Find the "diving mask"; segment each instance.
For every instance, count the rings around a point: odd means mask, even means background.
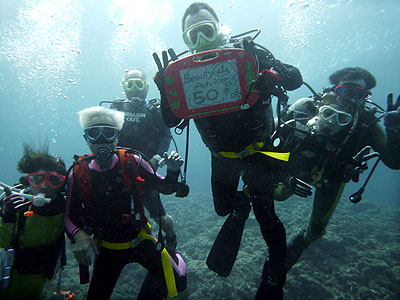
[[[183,33],[183,40],[190,50],[194,50],[198,51],[209,50],[214,49],[219,47],[221,43],[221,36],[218,29],[217,24],[213,22],[203,22],[186,29]]]
[[[336,109],[330,106],[324,105],[319,109],[319,113],[320,117],[326,121],[329,121],[333,119],[336,119],[336,123],[341,126],[345,126],[349,124],[350,124],[353,119],[353,116],[349,113],[342,111]]]
[[[334,90],[334,92],[338,95],[348,96],[356,101],[361,101],[367,98],[371,93],[364,88],[362,87],[356,86],[340,85],[342,86],[337,86]]]
[[[138,90],[136,91],[142,92],[146,90],[148,86],[148,82],[145,80],[138,78],[129,78],[131,79],[127,79],[122,82],[122,85],[125,92],[130,92],[134,90]]]
[[[91,143],[96,144],[107,143],[111,143],[115,141],[117,139],[119,131],[117,128],[110,126],[106,126],[100,125],[102,126],[93,126],[89,127],[84,130],[84,133],[86,137]]]
[[[63,184],[65,180],[65,176],[60,174],[48,172],[36,172],[34,173],[29,173],[28,175],[28,179],[29,183],[32,187],[37,188],[43,186],[45,183],[53,189],[55,189],[60,188]]]

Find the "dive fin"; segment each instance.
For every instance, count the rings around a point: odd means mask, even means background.
[[[247,218],[242,218],[238,216],[233,212],[229,216],[226,220],[219,232],[211,249],[206,262],[207,266],[213,271],[219,275],[223,277],[227,277],[230,273],[232,269],[236,259],[239,249],[242,237],[244,226]]]

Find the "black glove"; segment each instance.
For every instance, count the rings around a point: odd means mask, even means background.
[[[398,97],[395,104],[393,104],[393,95],[391,92],[387,97],[387,111],[384,117],[384,123],[385,127],[391,129],[395,129],[400,127],[400,94]]]
[[[256,81],[256,89],[260,91],[270,92],[272,93],[276,90],[276,86],[281,79],[281,77],[277,71],[271,68],[272,69],[263,69],[259,75]]]
[[[156,74],[153,79],[158,88],[160,92],[163,91],[164,91],[164,86],[165,82],[164,77],[164,71],[167,67],[169,63],[168,60],[168,55],[166,51],[162,51],[162,53],[163,65],[161,62],[158,55],[155,53],[153,53],[153,57],[155,62],[157,66],[159,71]]]
[[[295,194],[301,197],[303,197],[305,198],[311,195],[312,195],[312,186],[301,180],[295,177],[291,176],[287,178],[287,183],[290,188],[293,192]]]
[[[160,92],[161,104],[160,104],[162,116],[165,123],[169,128],[177,126],[181,121],[181,119],[175,116],[171,111],[169,107],[168,100],[165,91],[165,86],[164,71],[167,67],[169,63],[168,60],[168,55],[166,51],[163,51],[162,53],[163,65],[161,62],[158,55],[155,53],[153,53],[153,57],[157,66],[159,71],[156,74],[153,79],[158,88]]]
[[[278,72],[272,68],[270,69],[263,69],[256,80],[255,86],[258,91],[270,94],[277,97],[281,105],[287,104],[288,98],[289,98],[280,84],[280,82],[282,79]]]
[[[255,44],[252,38],[250,37],[244,37],[242,41],[242,45],[243,49],[247,51],[251,51],[254,48]],[[236,47],[240,48],[240,43],[235,45],[237,46]]]
[[[1,203],[1,215],[4,223],[11,223],[16,222],[16,216],[17,212],[24,212],[28,210],[31,203],[32,202],[28,201],[18,194],[11,194],[3,199]]]
[[[375,157],[379,156],[379,153],[375,152],[371,153],[370,154],[371,148],[370,146],[366,146],[358,153],[353,157],[351,161],[345,164],[343,172],[344,172],[343,177],[343,182],[347,182],[351,180],[355,182],[359,182],[359,177],[360,175],[363,171],[368,169],[367,161]]]

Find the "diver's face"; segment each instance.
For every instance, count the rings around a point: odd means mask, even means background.
[[[338,105],[334,104],[326,105],[319,108],[318,115],[317,114],[315,126],[317,132],[321,133],[325,135],[331,136],[335,135],[348,127],[352,123],[353,119],[352,114],[342,107]]]
[[[222,44],[222,37],[218,29],[218,22],[207,9],[201,9],[194,14],[188,15],[185,20],[184,25],[183,39],[185,43],[192,52],[206,51],[207,50],[218,49]]]
[[[119,131],[118,129],[107,124],[100,124],[85,128],[83,136],[88,146],[97,161],[105,163],[112,161],[113,153],[115,152],[118,140]]]
[[[145,103],[145,99],[146,99],[149,88],[149,85],[146,80],[140,78],[134,77],[130,78],[128,78],[124,80],[122,84],[123,86],[124,92],[127,98],[136,106],[140,105]]]

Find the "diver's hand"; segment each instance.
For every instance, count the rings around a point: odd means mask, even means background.
[[[368,166],[367,161],[375,157],[379,156],[379,153],[375,152],[369,153],[373,149],[369,146],[366,146],[352,158],[352,160],[344,166],[344,181],[347,182],[351,180],[355,182],[359,182],[359,177],[360,175],[363,171],[368,169]]]
[[[163,91],[164,91],[164,86],[165,82],[164,77],[164,71],[168,65],[169,64],[168,59],[168,55],[166,51],[162,51],[162,54],[163,64],[162,64],[158,55],[156,54],[158,53],[153,53],[153,57],[155,62],[157,66],[159,71],[156,74],[153,79],[158,88],[160,92]]]
[[[164,167],[165,163],[164,159],[159,155],[157,154],[155,154],[149,161],[155,171],[160,167],[160,168]]]
[[[92,264],[94,254],[95,254],[99,253],[93,241],[83,230],[78,230],[80,231],[77,231],[74,237],[75,242],[73,245],[73,252],[74,256],[79,263],[89,266]]]
[[[254,48],[255,44],[252,38],[250,37],[244,37],[242,41],[242,45],[244,50],[249,51],[250,51]],[[239,48],[241,47],[239,46],[238,46]]]
[[[164,85],[165,85],[164,72],[168,65],[169,64],[168,59],[168,55],[166,51],[163,51],[162,54],[163,65],[161,62],[159,56],[155,53],[153,53],[153,57],[157,66],[159,71],[156,74],[153,79],[157,87],[160,92],[161,103],[160,104],[162,116],[164,121],[166,125],[170,128],[177,126],[181,121],[181,119],[175,116],[172,112],[169,106],[167,97]]]
[[[289,186],[293,193],[301,197],[303,197],[305,198],[312,195],[312,186],[303,181],[298,178],[292,176],[287,179],[287,181]]]
[[[172,151],[170,155],[168,157],[168,153],[164,153],[164,157],[163,157],[167,166],[167,170],[171,171],[172,172],[177,172],[183,164],[183,160],[179,154],[178,152]]]
[[[393,104],[393,95],[391,92],[387,97],[387,111],[384,117],[384,123],[385,127],[391,129],[395,129],[400,127],[400,94],[398,97],[395,104]]]
[[[31,202],[22,197],[21,195],[17,194],[11,194],[3,199],[1,203],[1,215],[4,223],[12,223],[16,221],[16,216],[17,212],[23,212],[27,211]]]
[[[271,68],[272,69],[263,69],[259,75],[256,81],[256,85],[255,86],[257,90],[261,91],[270,92],[275,91],[276,87],[275,87],[281,79],[281,77],[277,71]]]

